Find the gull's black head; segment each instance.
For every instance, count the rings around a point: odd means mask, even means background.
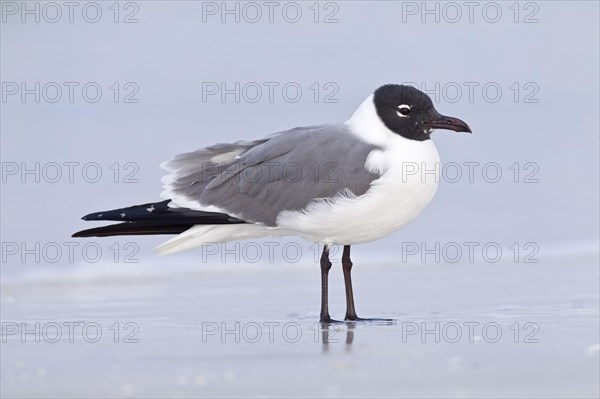
[[[429,140],[432,129],[445,129],[460,132],[471,132],[469,126],[460,119],[445,116],[436,111],[429,96],[413,87],[402,85],[388,84],[377,89],[374,93],[374,104],[379,117],[388,129],[408,139],[420,141]]]

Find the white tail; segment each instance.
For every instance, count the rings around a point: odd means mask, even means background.
[[[160,255],[166,255],[201,246],[205,244],[214,243],[220,243],[230,241],[265,237],[286,235],[283,231],[266,227],[261,225],[245,224],[233,224],[231,225],[196,225],[182,233],[155,248]]]

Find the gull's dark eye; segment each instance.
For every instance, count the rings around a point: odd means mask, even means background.
[[[397,115],[401,117],[407,117],[410,112],[411,107],[408,105],[403,104],[398,106]]]

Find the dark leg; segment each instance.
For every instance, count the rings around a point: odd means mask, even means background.
[[[345,319],[347,321],[356,321],[377,322],[387,324],[391,324],[396,321],[393,319],[379,319],[371,318],[367,319],[359,318],[356,313],[354,302],[351,275],[351,271],[353,264],[350,258],[350,245],[345,245],[343,251],[342,260],[346,297],[346,303],[347,307]]]
[[[331,319],[329,314],[328,303],[328,277],[332,264],[329,259],[329,247],[325,244],[323,251],[320,262],[321,270],[321,302],[320,323],[333,323],[337,321]]]
[[[344,278],[346,298],[346,303],[347,307],[346,311],[345,320],[355,320],[358,318],[356,312],[354,302],[352,285],[351,276],[351,271],[353,264],[350,258],[350,245],[345,245],[343,249],[342,261],[342,265]]]

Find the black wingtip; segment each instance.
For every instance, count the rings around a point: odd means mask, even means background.
[[[103,219],[99,219],[102,217],[103,213],[101,213],[95,212],[97,213],[91,213],[84,216],[81,219],[85,221],[96,220],[101,220]]]
[[[154,224],[125,222],[83,230],[73,233],[71,237],[75,238],[98,237],[133,235],[148,235],[171,234],[179,234],[189,229],[193,225],[176,225]]]
[[[80,238],[89,237],[93,237],[93,235],[90,235],[90,230],[94,230],[92,229],[88,229],[86,230],[77,231],[70,236],[73,238]]]
[[[151,203],[116,209],[91,213],[80,218],[85,221],[103,221],[108,220],[122,222],[117,224],[84,230],[74,233],[71,237],[75,238],[86,237],[101,237],[117,235],[178,234],[197,224],[209,224],[213,225],[228,224],[239,224],[245,222],[223,213],[197,211],[186,208],[172,208],[168,206],[170,199],[155,203]]]

